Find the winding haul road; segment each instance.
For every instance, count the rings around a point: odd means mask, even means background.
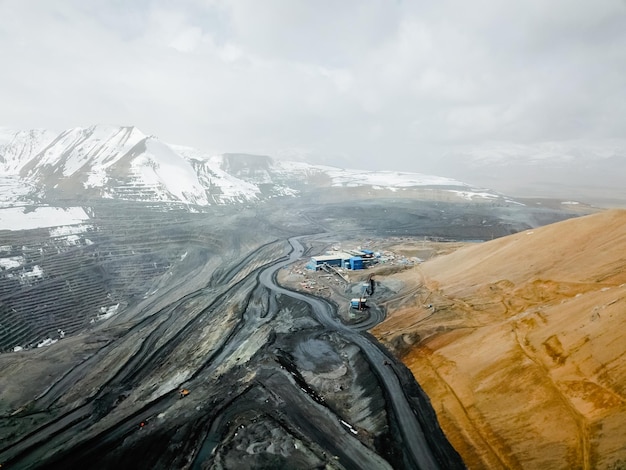
[[[436,458],[427,440],[421,425],[403,392],[403,388],[393,369],[386,365],[386,357],[382,351],[365,337],[339,321],[331,304],[319,298],[286,289],[276,284],[276,274],[279,269],[300,259],[304,253],[304,249],[299,239],[303,237],[294,237],[289,239],[292,249],[288,259],[263,270],[260,275],[260,282],[269,289],[279,294],[284,295],[309,304],[317,320],[327,328],[341,333],[345,338],[359,346],[373,368],[381,379],[381,386],[385,388],[402,434],[404,445],[409,449],[413,462],[418,469],[434,469],[443,468],[441,463]]]

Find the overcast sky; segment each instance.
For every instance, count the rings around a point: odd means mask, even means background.
[[[341,166],[445,173],[445,156],[455,150],[499,143],[532,146],[547,142],[591,143],[626,137],[626,0],[417,1],[389,0],[185,0],[0,0],[0,126],[16,128],[48,128],[56,130],[99,123],[133,125],[170,143],[184,144],[217,153],[223,151],[261,153],[283,157],[305,156]]]

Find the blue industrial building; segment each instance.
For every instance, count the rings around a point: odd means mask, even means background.
[[[345,267],[346,262],[349,262],[349,256],[342,254],[336,254],[332,255],[328,255],[316,256],[312,257],[310,262],[308,266],[312,269],[318,269],[324,264],[331,266],[341,267]]]
[[[321,266],[325,264],[331,266],[354,270],[359,270],[364,269],[372,263],[374,255],[374,252],[370,250],[353,250],[348,253],[342,252],[338,252],[330,254],[317,256],[313,256],[307,266],[308,269],[314,270],[321,269]]]
[[[359,270],[364,268],[363,262],[363,258],[354,256],[349,259],[349,263],[350,269],[355,270]]]

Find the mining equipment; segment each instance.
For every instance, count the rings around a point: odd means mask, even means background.
[[[334,266],[325,263],[321,265],[320,264],[321,269],[332,275],[336,275],[345,282],[348,283],[349,281],[347,277],[342,273]]]
[[[351,299],[350,304],[351,308],[354,309],[360,310],[365,310],[367,307],[367,299],[362,297],[358,297],[360,298],[355,298]]]
[[[351,299],[350,305],[352,309],[363,310],[367,309],[367,300],[366,295],[370,293],[370,281],[364,282],[361,286],[361,290],[359,298],[355,298]]]

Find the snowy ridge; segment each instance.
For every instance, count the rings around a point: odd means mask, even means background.
[[[447,191],[452,195],[462,192],[462,198],[487,199],[501,196],[484,189],[474,189],[459,181],[448,178],[405,172],[349,170],[326,166],[276,160],[267,156],[240,154],[210,155],[192,148],[167,144],[132,127],[98,126],[69,129],[57,135],[47,131],[0,131],[0,174],[5,176],[0,188],[0,207],[19,205],[32,201],[61,196],[65,198],[78,197],[109,198],[137,201],[148,201],[196,206],[256,202],[275,197],[295,197],[307,191],[323,188],[351,188],[364,186],[395,191],[427,187]]]
[[[21,170],[22,176],[35,177],[47,171],[60,172],[67,178],[75,175],[84,168],[87,176],[86,187],[101,185],[105,183],[105,175],[106,169],[112,166],[141,141],[147,137],[133,127],[92,126],[86,129],[76,128],[65,131],[58,136]]]
[[[53,131],[41,130],[17,131],[4,128],[0,128],[0,174],[14,174],[18,172],[20,168],[50,143],[56,135]]]
[[[259,200],[259,196],[261,192],[260,188],[253,183],[238,178],[222,170],[222,166],[223,160],[222,156],[211,156],[195,149],[189,147],[177,146],[170,146],[182,156],[190,161],[198,177],[200,183],[212,197],[213,202],[217,204],[223,204]]]
[[[189,161],[184,158],[167,145],[150,137],[145,143],[145,151],[131,162],[131,167],[137,180],[146,183],[154,188],[159,201],[169,201],[174,200],[197,205],[209,205],[203,185],[199,180],[198,175]]]

